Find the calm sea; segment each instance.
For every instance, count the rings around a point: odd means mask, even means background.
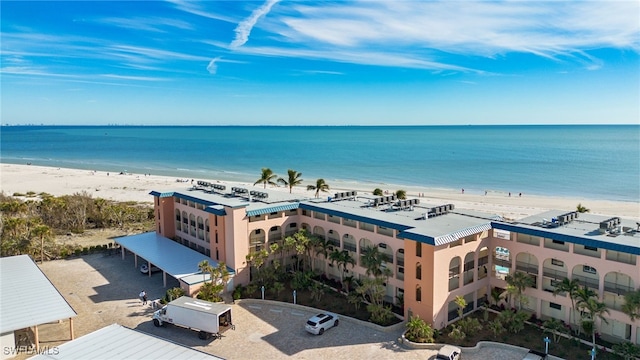
[[[572,196],[600,199],[640,201],[640,125],[603,125],[599,126],[433,126],[365,127],[244,127],[66,126],[5,126],[1,128],[0,162],[110,171],[123,171],[204,179],[234,180],[252,182],[259,178],[261,167],[270,167],[276,174],[285,175],[288,168],[303,172],[303,178],[309,182],[321,177],[329,183],[337,181],[358,184],[383,184],[458,189],[463,188],[467,191],[494,191],[557,196]]]

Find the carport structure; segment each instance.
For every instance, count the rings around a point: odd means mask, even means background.
[[[160,235],[155,232],[148,232],[146,233],[123,237],[115,239],[115,243],[119,244],[121,248],[122,259],[124,260],[125,256],[125,250],[131,251],[134,255],[134,264],[138,269],[138,255],[148,261],[148,269],[153,265],[163,271],[163,283],[166,288],[167,285],[167,274],[175,278],[180,282],[182,286],[186,287],[185,291],[190,294],[195,290],[190,288],[210,278],[204,277],[198,268],[198,264],[204,260],[208,261],[212,267],[218,266],[218,263],[207,256]],[[201,280],[194,284],[193,277],[195,274],[200,274],[199,278]],[[230,274],[232,279],[234,273],[232,269],[228,268]],[[149,276],[151,276],[151,271],[149,271]]]
[[[69,338],[74,339],[73,319],[77,314],[69,304],[29,256],[25,255],[9,257],[0,258],[0,336],[3,349],[2,359],[10,357],[18,347],[35,345],[36,352],[40,350],[40,341],[38,331],[38,325],[69,318]],[[25,328],[26,332],[18,333]],[[16,342],[16,333],[18,337]]]

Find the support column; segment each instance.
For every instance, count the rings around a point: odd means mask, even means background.
[[[165,289],[167,286],[167,275],[166,271],[163,270],[163,282]]]
[[[38,327],[36,324],[34,327],[34,334],[35,340],[34,338],[36,348],[36,352],[40,353],[39,352],[40,347],[39,342],[39,338]]]
[[[134,264],[135,268],[138,268],[138,258],[137,254],[134,253]]]
[[[123,261],[125,258],[125,251],[124,247],[121,246],[121,255]]]
[[[73,339],[75,338],[74,333],[73,318],[69,318],[70,324],[70,336],[71,340],[75,340]]]
[[[152,273],[151,268],[151,264],[148,260],[147,262],[148,276],[150,278]]]

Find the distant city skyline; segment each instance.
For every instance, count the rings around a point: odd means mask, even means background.
[[[636,1],[556,1],[552,2],[434,1],[351,1],[347,2],[253,1],[171,1],[68,1],[1,1],[0,42],[1,124],[108,125],[495,125],[508,124],[640,124],[640,3]]]

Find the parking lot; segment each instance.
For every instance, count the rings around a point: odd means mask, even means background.
[[[221,339],[200,340],[195,331],[173,326],[155,328],[151,320],[153,309],[149,305],[144,306],[137,297],[142,288],[148,293],[150,300],[164,296],[162,273],[155,273],[150,277],[143,275],[134,266],[133,256],[128,254],[123,261],[119,255],[94,254],[66,260],[58,260],[45,263],[40,267],[79,315],[73,320],[76,338],[111,324],[116,323],[151,334],[228,359],[278,359],[292,357],[303,359],[335,358],[364,359],[429,359],[436,353],[431,350],[408,349],[398,344],[397,340],[403,331],[403,327],[389,332],[374,329],[356,320],[341,318],[340,325],[329,330],[322,336],[311,335],[304,330],[305,321],[318,311],[314,309],[259,301],[241,301],[232,305],[233,323],[236,329],[226,331]],[[38,327],[42,346],[55,346],[69,340],[68,321],[63,323],[45,324]],[[494,359],[498,360],[523,359],[518,351],[483,349],[473,353],[463,353],[465,359]],[[177,280],[170,279],[168,287],[177,286]]]

